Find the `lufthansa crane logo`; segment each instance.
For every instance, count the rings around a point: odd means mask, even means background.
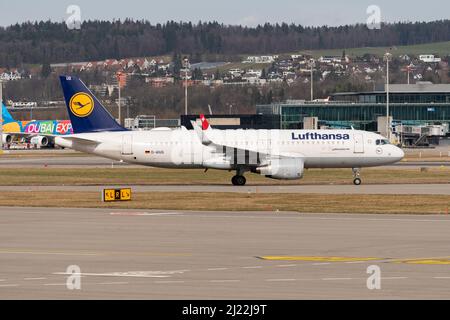
[[[70,105],[70,109],[73,114],[78,117],[85,117],[89,116],[92,112],[94,108],[94,103],[93,99],[89,94],[81,92],[74,95],[71,99],[69,105]]]

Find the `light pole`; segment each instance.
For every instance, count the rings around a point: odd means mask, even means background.
[[[407,84],[410,85],[410,75],[411,67],[409,66],[407,66]]]
[[[185,115],[189,114],[188,113],[188,81],[187,83],[188,75],[189,62],[188,58],[184,58],[183,63],[184,61],[185,77]]]
[[[121,87],[120,82],[121,84],[121,78],[122,74],[121,72],[117,72],[116,77],[117,75],[118,87],[118,115],[119,123],[121,126]]]
[[[314,68],[313,70],[314,66],[314,59],[312,59],[310,60],[311,70],[311,103],[314,99],[314,80],[313,76]]]
[[[384,58],[386,62],[387,67],[386,84],[386,125],[387,137],[389,141],[391,140],[390,127],[390,109],[389,111],[390,105],[389,107],[390,99],[390,90],[389,86],[390,82],[389,77],[389,63],[392,57],[392,53],[387,52],[384,56]]]

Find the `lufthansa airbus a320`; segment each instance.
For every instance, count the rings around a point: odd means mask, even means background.
[[[119,125],[81,80],[73,76],[61,76],[60,78],[74,134],[55,138],[55,143],[60,146],[116,160],[149,166],[171,168],[195,168],[233,170],[237,174],[231,179],[234,185],[242,186],[246,184],[245,172],[256,173],[272,179],[289,180],[302,179],[305,168],[353,168],[354,184],[361,185],[360,168],[388,165],[400,161],[404,156],[403,151],[379,134],[356,130],[220,130],[211,128],[206,118],[202,115],[199,122],[193,122],[194,130],[188,130],[184,127],[175,129],[159,128],[148,131],[130,131]],[[77,108],[80,103],[88,103],[81,113]]]

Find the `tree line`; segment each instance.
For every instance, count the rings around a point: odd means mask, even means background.
[[[450,41],[450,20],[427,22],[383,24],[380,30],[369,30],[365,24],[348,25],[337,27],[307,27],[295,24],[265,24],[252,27],[221,24],[217,22],[201,22],[195,23],[170,21],[163,24],[153,24],[148,21],[137,21],[129,19],[122,21],[84,21],[80,30],[69,30],[65,23],[47,21],[22,23],[0,28],[0,67],[19,67],[24,64],[35,64],[101,60],[109,58],[117,58],[165,55],[177,52],[197,57],[198,60],[219,55],[222,59],[226,56],[235,56],[239,54],[259,54],[291,52],[302,50],[411,45],[444,41]]]

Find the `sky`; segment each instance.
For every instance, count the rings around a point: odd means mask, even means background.
[[[311,1],[293,0],[160,0],[129,0],[121,1],[109,0],[42,0],[38,1],[20,0],[0,0],[0,26],[7,26],[18,22],[48,20],[60,22],[65,20],[70,16],[66,12],[69,5],[76,5],[80,8],[82,20],[97,19],[106,20],[130,18],[148,20],[153,23],[162,23],[169,20],[198,22],[214,20],[226,24],[237,24],[253,26],[267,22],[281,22],[301,24],[307,26],[316,26],[323,25],[334,26],[358,23],[365,23],[369,17],[366,11],[370,5],[377,5],[380,9],[381,21],[386,22],[411,21],[430,21],[444,19],[450,19],[450,1],[446,0],[318,0]]]

